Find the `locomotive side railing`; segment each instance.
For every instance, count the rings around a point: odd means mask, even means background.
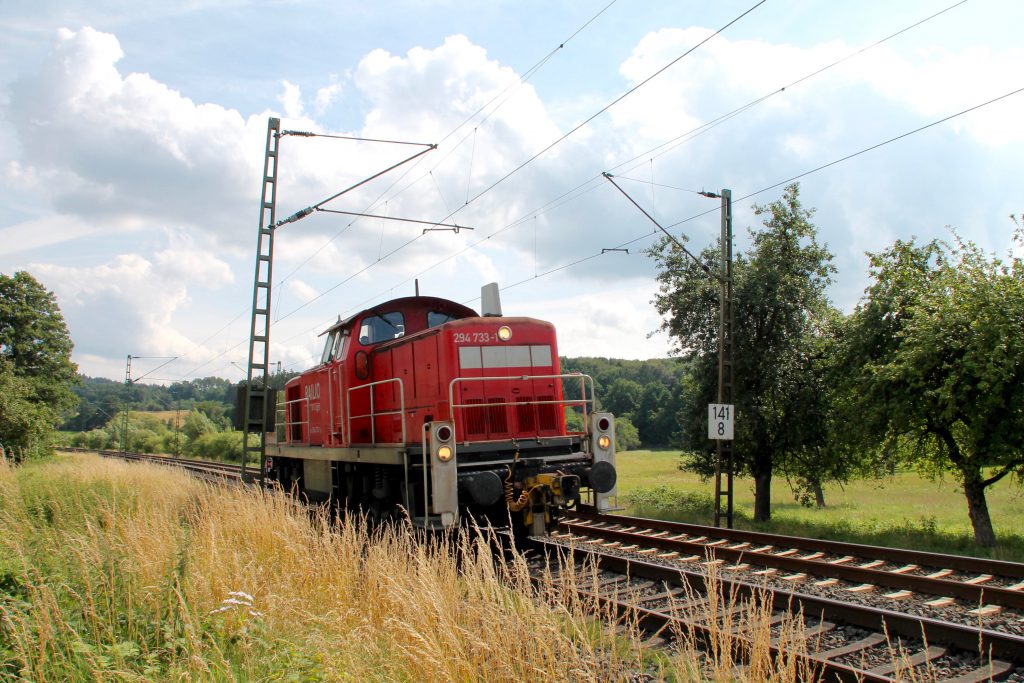
[[[391,415],[401,415],[402,434],[401,443],[406,443],[406,426],[404,417],[405,411],[404,384],[401,378],[391,378],[349,388],[346,395],[346,405],[347,425],[349,437],[355,444],[352,424],[353,420],[369,418],[370,422],[371,439],[369,443],[376,443],[376,418]],[[399,398],[399,406],[397,410],[376,411],[376,403],[374,387],[395,382],[398,386]],[[351,402],[353,393],[362,390],[368,390],[370,406],[369,413],[354,416],[351,411]]]
[[[294,425],[306,425],[306,435],[308,441],[310,420],[309,397],[301,397],[299,398],[286,401],[276,409],[276,424],[284,424],[285,441],[289,443],[297,440],[292,438],[292,432],[291,430]],[[306,405],[306,419],[293,421],[290,419],[291,413],[290,408],[292,404],[302,403],[304,401]],[[298,411],[301,416],[303,411],[301,409]]]
[[[563,410],[568,407],[581,407],[583,417],[583,431],[570,432],[567,428],[566,434],[587,436],[589,432],[589,413],[593,411],[595,399],[594,381],[590,376],[579,373],[566,373],[568,374],[548,375],[494,376],[482,377],[457,377],[450,382],[448,393],[452,422],[458,427],[460,415],[464,410],[501,408],[507,411],[513,408],[533,406],[560,406]],[[481,403],[455,403],[455,388],[457,384],[473,382],[502,382],[548,380],[574,380],[579,382],[580,392],[579,398],[566,398],[563,385],[562,400],[500,401]]]

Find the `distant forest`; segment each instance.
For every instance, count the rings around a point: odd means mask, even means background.
[[[629,360],[583,357],[561,359],[562,373],[579,372],[594,378],[598,409],[612,412],[616,417],[617,440],[621,447],[630,448],[643,447],[666,447],[675,443],[674,434],[679,430],[678,417],[683,399],[682,383],[685,376],[686,361],[674,358],[639,360]]]
[[[596,358],[561,358],[562,373],[580,372],[594,378],[598,408],[615,413],[620,437],[630,446],[669,446],[677,426],[677,415],[681,406],[681,390],[684,362],[677,359],[627,360]],[[132,411],[163,411],[180,409],[184,413],[196,409],[209,415],[230,414],[238,384],[218,377],[209,377],[167,385],[133,384],[129,386],[114,380],[81,376],[80,383],[72,389],[79,398],[77,413],[63,424],[62,430],[81,432],[103,427],[124,408],[126,398]],[[279,387],[297,374],[287,372],[273,376],[272,384]],[[222,408],[216,411],[211,404],[218,404]]]
[[[186,413],[205,404],[217,404],[221,409],[200,412],[229,414],[234,405],[237,383],[217,377],[208,377],[165,385],[136,383],[128,386],[121,382],[108,379],[79,376],[80,383],[73,387],[73,391],[79,398],[78,412],[64,423],[60,429],[68,431],[86,431],[102,427],[123,409],[127,400],[131,411],[154,411],[181,410]],[[284,373],[272,375],[272,385],[279,388],[298,373]]]

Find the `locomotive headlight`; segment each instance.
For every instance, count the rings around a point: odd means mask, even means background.
[[[611,438],[607,435],[601,435],[598,439],[597,443],[600,448],[606,450],[610,448],[611,444]]]
[[[452,447],[445,445],[441,445],[437,450],[437,458],[442,462],[446,462],[450,461],[453,455]]]
[[[503,326],[498,329],[497,334],[499,341],[506,342],[510,340],[512,335],[512,331],[510,327],[506,326]]]

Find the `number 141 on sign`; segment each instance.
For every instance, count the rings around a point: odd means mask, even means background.
[[[714,440],[733,440],[734,428],[734,406],[731,404],[708,404],[708,438]]]

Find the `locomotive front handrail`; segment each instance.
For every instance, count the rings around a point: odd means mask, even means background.
[[[376,431],[375,426],[377,417],[392,415],[401,415],[402,437],[401,443],[406,443],[406,426],[404,416],[405,412],[404,389],[404,383],[401,378],[392,378],[348,388],[346,395],[346,409],[348,432],[351,442],[355,443],[353,435],[352,420],[370,418],[371,439],[369,443],[376,443]],[[375,392],[371,389],[375,386],[397,382],[399,390],[399,409],[395,410],[376,412],[375,407]],[[370,412],[362,415],[351,415],[351,399],[353,392],[364,389],[369,390]]]
[[[517,407],[528,405],[538,406],[545,405],[582,406],[584,430],[578,433],[585,435],[589,435],[588,404],[594,404],[596,400],[594,386],[594,380],[588,375],[580,373],[565,373],[556,375],[526,375],[475,377],[455,377],[449,384],[448,394],[451,419],[454,425],[458,425],[457,413],[462,410],[497,407]],[[567,379],[580,380],[581,397],[569,399],[564,397],[560,400],[503,401],[489,402],[485,404],[475,403],[455,403],[454,398],[454,389],[456,384],[464,382],[513,381],[550,380],[549,379],[563,380]],[[589,384],[591,398],[587,398],[587,388]]]
[[[294,425],[307,425],[306,438],[308,442],[309,436],[310,414],[308,397],[301,397],[283,402],[282,407],[276,408],[276,414],[283,414],[284,419],[283,421],[285,432],[285,438],[287,444],[297,440],[292,439],[290,429]],[[306,420],[297,420],[293,422],[289,419],[291,411],[287,409],[291,404],[306,402]]]

